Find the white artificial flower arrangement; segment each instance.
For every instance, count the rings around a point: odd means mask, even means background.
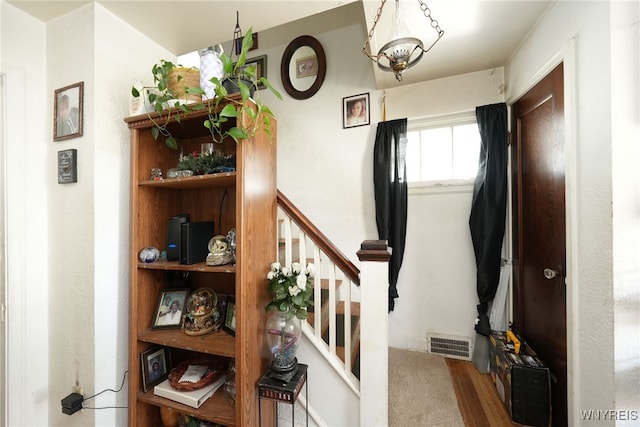
[[[276,309],[281,312],[285,312],[289,318],[296,317],[300,319],[308,319],[308,314],[307,310],[308,306],[313,305],[313,287],[314,265],[310,263],[305,267],[296,262],[292,263],[290,267],[281,267],[280,262],[273,262],[267,276],[269,283],[269,289],[273,296],[272,301],[266,306],[266,310]]]

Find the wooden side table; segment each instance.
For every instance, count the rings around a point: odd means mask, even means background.
[[[308,410],[306,406],[308,403],[308,392],[307,375],[308,365],[298,363],[296,372],[289,381],[284,381],[273,376],[271,370],[268,370],[260,380],[258,384],[259,404],[259,413],[260,423],[262,422],[261,411],[261,403],[263,399],[267,399],[290,404],[292,413],[292,426],[295,426],[295,411],[294,404],[304,384],[305,386],[305,397],[306,401],[305,405],[306,425],[308,427]],[[276,424],[278,422],[276,417]]]

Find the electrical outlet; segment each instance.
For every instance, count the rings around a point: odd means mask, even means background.
[[[72,392],[75,393],[76,393],[82,396],[84,396],[82,387],[76,385],[72,387]]]

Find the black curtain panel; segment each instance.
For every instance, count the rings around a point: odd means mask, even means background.
[[[499,282],[501,259],[501,251],[505,228],[507,193],[507,147],[508,143],[507,108],[505,103],[476,107],[476,114],[481,140],[481,146],[478,171],[474,185],[472,204],[469,223],[476,261],[477,269],[478,318],[474,329],[481,335],[490,336],[490,326],[487,314],[488,305],[494,298]]]
[[[376,220],[380,240],[386,240],[392,249],[392,253],[389,265],[389,311],[393,311],[397,294],[397,281],[403,258],[405,245],[407,213],[407,186],[405,161],[407,138],[407,118],[378,123],[374,151],[374,186],[376,210]]]

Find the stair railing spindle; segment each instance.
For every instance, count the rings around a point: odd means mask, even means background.
[[[343,295],[344,311],[344,356],[345,372],[347,375],[351,375],[352,368],[351,349],[352,331],[351,320],[351,281],[345,279],[342,286],[344,288],[340,295]]]
[[[330,266],[328,274],[329,286],[329,298],[328,302],[329,308],[329,350],[332,355],[336,355],[336,284],[335,265],[331,261],[327,261]]]
[[[314,335],[317,340],[321,341],[321,326],[323,323],[322,315],[321,282],[321,276],[320,272],[321,262],[320,249],[316,246],[314,250],[314,264],[316,268],[316,272],[314,278]]]

